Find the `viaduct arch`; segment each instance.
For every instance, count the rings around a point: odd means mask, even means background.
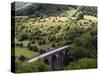
[[[62,70],[64,65],[64,60],[66,53],[67,51],[68,53],[68,46],[65,46],[51,51],[49,52],[47,52],[41,55],[36,57],[29,60],[28,63],[33,62],[42,58],[45,62],[46,63],[50,65],[51,65],[52,70],[56,71],[57,70]]]

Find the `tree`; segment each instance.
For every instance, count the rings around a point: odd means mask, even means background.
[[[17,67],[16,72],[18,73],[31,72],[37,72],[50,71],[51,69],[51,67],[49,65],[45,64],[43,60],[40,60],[33,62],[29,64],[27,64],[20,66]]]
[[[32,44],[35,44],[35,40],[32,40]]]
[[[46,52],[47,51],[41,48],[39,52],[41,53],[39,54],[42,54]]]
[[[56,22],[56,20],[54,19],[51,21]]]
[[[33,45],[33,50],[37,52],[38,50],[38,49],[37,45]]]
[[[52,47],[56,47],[55,43],[52,43]]]
[[[72,45],[70,45],[70,50],[68,52],[69,57],[66,59],[73,60],[77,60],[77,59],[86,57],[91,58],[97,58],[97,54],[96,56],[97,52],[97,47],[95,45],[97,41],[95,40],[94,39],[94,35],[91,35],[90,31],[89,31],[87,32],[86,32],[79,37],[75,38]],[[95,37],[95,39],[96,39],[96,38]]]
[[[86,48],[82,47],[73,46],[73,49],[69,51],[69,56],[70,54],[73,58],[73,60],[74,60],[85,57],[90,57],[90,54]]]
[[[26,58],[25,56],[21,55],[19,58],[19,59],[22,63]]]
[[[85,69],[96,68],[97,66],[97,60],[95,59],[87,58],[83,58],[81,59],[80,59],[76,61],[70,63],[69,65],[65,66],[65,70],[69,70],[80,69]]]
[[[16,42],[16,46],[21,47],[23,47],[23,43],[21,42],[17,43]]]
[[[20,32],[17,36],[18,40],[21,41],[28,39],[27,34],[26,32]]]
[[[38,44],[39,42],[39,45],[41,45],[46,43],[46,40],[44,38],[43,40],[39,40]]]
[[[81,11],[79,12],[75,15],[78,20],[81,19],[83,19],[84,15]]]

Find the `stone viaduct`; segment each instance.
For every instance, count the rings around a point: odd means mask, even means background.
[[[66,54],[68,50],[68,46],[64,46],[64,47],[59,48],[45,53],[33,58],[29,60],[28,59],[28,63],[30,63],[40,59],[43,59],[47,64],[51,65],[52,69],[52,70],[56,71],[57,70],[62,70],[63,69],[64,59]]]

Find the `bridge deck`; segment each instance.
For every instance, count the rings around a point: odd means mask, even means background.
[[[49,55],[57,52],[65,49],[66,48],[68,48],[68,46],[64,46],[64,47],[59,48],[45,53],[33,58],[29,60],[28,59],[28,63],[34,62],[35,61],[45,57]]]

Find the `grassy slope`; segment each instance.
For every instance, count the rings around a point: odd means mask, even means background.
[[[22,48],[18,47],[16,48],[15,49],[15,55],[18,56],[18,57],[22,55],[28,58],[30,58],[39,54],[38,52],[31,51],[26,48]]]
[[[70,17],[74,14],[76,10],[72,9],[72,10],[66,12],[66,14],[69,14],[67,15],[68,17],[64,17],[56,16],[57,17],[53,16],[50,16],[45,18],[39,19],[39,17],[35,18],[26,16],[16,16],[17,19],[20,19],[21,24],[27,27],[29,28],[27,29],[31,29],[33,26],[39,28],[40,31],[41,29],[42,33],[48,34],[51,33],[49,32],[54,30],[48,30],[49,29],[52,27],[55,28],[58,26],[63,27],[65,25],[66,21],[69,21],[68,18],[69,17]],[[33,57],[31,56],[37,55],[37,53],[33,51],[28,50],[25,48],[17,48],[16,53],[17,56],[20,56],[21,54],[27,57]],[[55,49],[53,48],[52,48],[51,44],[52,46],[52,42],[50,42],[50,43],[42,45],[38,45],[37,43],[39,49],[41,49],[41,48],[47,51],[52,50],[50,49]],[[79,21],[80,24],[81,22],[83,27],[85,27],[85,29],[90,25],[92,25],[88,23],[91,23],[87,20],[83,20],[85,19]],[[27,44],[27,39],[26,42],[22,42],[25,44]],[[85,22],[85,21],[89,24],[83,24]],[[59,42],[62,43],[64,42]],[[42,29],[41,27],[42,25]],[[58,45],[57,47],[59,47]],[[62,22],[59,22],[60,21]]]

